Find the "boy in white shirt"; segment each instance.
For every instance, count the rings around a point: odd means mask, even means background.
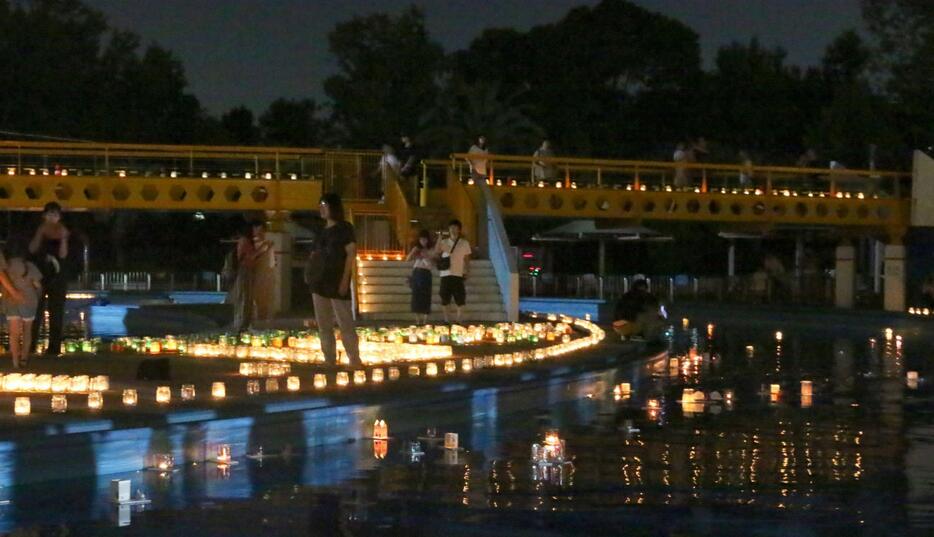
[[[438,260],[438,266],[440,273],[440,295],[445,321],[450,323],[449,304],[453,301],[455,305],[456,321],[460,325],[462,317],[462,308],[466,302],[465,280],[468,276],[469,260],[471,253],[471,247],[468,241],[462,235],[462,225],[460,221],[455,219],[450,221],[448,228],[451,236],[438,242],[437,246]]]

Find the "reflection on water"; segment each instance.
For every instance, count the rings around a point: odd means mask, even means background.
[[[874,331],[859,339],[770,330],[755,331],[703,326],[706,330],[677,333],[669,356],[536,386],[477,389],[469,398],[401,408],[351,407],[323,417],[312,411],[297,421],[214,422],[153,432],[146,450],[172,453],[182,469],[167,475],[146,471],[125,476],[154,502],[146,512],[119,511],[105,500],[110,476],[57,486],[16,489],[1,518],[7,528],[65,523],[79,535],[130,521],[129,531],[145,534],[196,526],[209,535],[280,534],[369,535],[378,531],[409,535],[433,535],[448,531],[492,535],[524,533],[599,535],[620,533],[623,528],[634,534],[809,535],[856,531],[866,535],[926,534],[934,529],[934,438],[927,340]],[[190,447],[220,444],[230,445],[237,465],[191,464]],[[559,434],[566,453],[550,465],[532,460],[532,445],[553,442],[546,434]],[[353,444],[324,442],[349,428],[370,431]],[[377,418],[389,421],[390,441],[368,439]],[[458,432],[461,450],[443,450],[444,432]],[[906,387],[907,371],[918,371],[917,388]],[[245,458],[261,449],[267,457]],[[413,441],[425,455],[413,456]]]

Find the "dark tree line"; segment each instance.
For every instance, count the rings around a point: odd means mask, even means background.
[[[339,72],[322,81],[328,101],[278,99],[260,114],[241,106],[213,118],[189,90],[182,62],[171,52],[157,45],[142,46],[134,33],[111,29],[102,14],[75,0],[0,0],[0,66],[8,81],[0,95],[0,130],[99,141],[186,143],[221,143],[375,148],[406,133],[416,136],[427,152],[438,155],[466,148],[470,139],[484,132],[496,151],[530,153],[547,136],[563,154],[637,158],[669,158],[673,144],[698,135],[710,140],[714,159],[730,161],[742,149],[761,162],[790,163],[806,148],[813,148],[826,160],[839,160],[853,167],[867,165],[869,145],[877,146],[877,165],[905,165],[910,149],[934,144],[934,3],[911,0],[862,0],[869,40],[853,29],[838,36],[826,49],[821,65],[805,68],[787,64],[784,50],[764,47],[755,40],[722,46],[711,69],[702,69],[697,33],[682,23],[623,0],[605,0],[595,6],[574,8],[557,22],[521,31],[505,28],[485,29],[466,49],[447,54],[428,33],[422,11],[413,6],[396,15],[378,14],[356,17],[337,25],[327,38]]]

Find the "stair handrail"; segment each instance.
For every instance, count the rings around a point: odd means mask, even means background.
[[[484,202],[484,215],[487,232],[488,254],[499,286],[507,321],[514,322],[518,321],[519,303],[519,281],[516,254],[516,249],[510,245],[503,221],[502,213],[488,185],[481,181],[479,186]]]

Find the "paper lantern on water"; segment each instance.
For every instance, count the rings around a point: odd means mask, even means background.
[[[169,386],[159,386],[156,390],[156,402],[162,404],[168,404],[171,400],[171,390]]]
[[[90,392],[88,395],[88,408],[92,410],[98,410],[102,408],[103,402],[102,394],[99,392]]]
[[[377,420],[374,424],[373,437],[375,439],[384,440],[388,439],[388,424],[383,420]]]
[[[124,405],[129,407],[136,406],[138,401],[138,394],[136,389],[123,389],[122,400]]]
[[[16,397],[14,403],[14,415],[20,416],[29,415],[31,411],[31,403],[29,397]]]
[[[62,394],[53,394],[51,400],[51,408],[54,413],[61,413],[66,412],[67,408],[67,399],[66,395]]]
[[[212,396],[215,399],[222,399],[226,397],[226,387],[224,382],[213,382],[211,390]]]
[[[459,446],[459,437],[457,433],[447,432],[449,433],[445,433],[444,440],[444,448],[450,450],[457,450]]]
[[[218,446],[217,453],[217,464],[229,464],[231,461],[231,450],[230,445],[226,444],[222,444]]]

